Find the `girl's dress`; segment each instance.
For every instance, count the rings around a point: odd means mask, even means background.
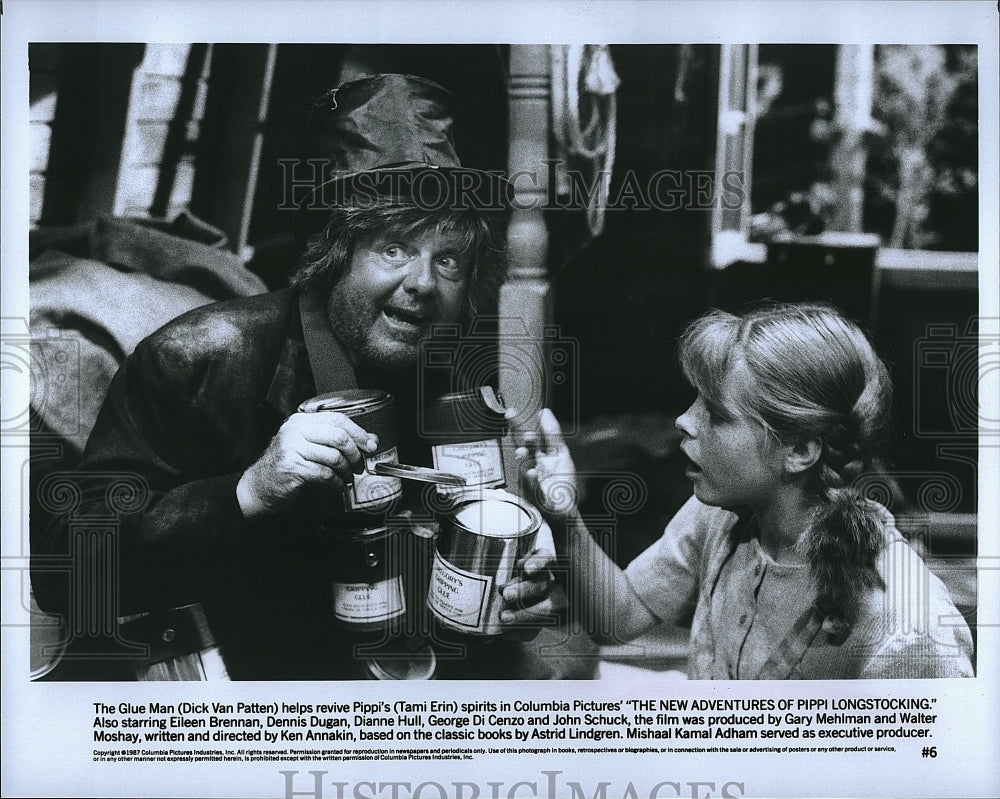
[[[661,539],[636,558],[626,569],[627,578],[646,607],[661,621],[692,627],[688,670],[690,679],[842,679],[960,677],[973,676],[972,660],[973,644],[968,625],[955,607],[944,584],[930,570],[896,528],[892,515],[881,506],[885,544],[876,567],[886,587],[872,590],[860,597],[857,617],[846,635],[812,606],[816,596],[807,565],[776,564],[761,547],[754,519],[705,505],[692,497],[669,523]]]

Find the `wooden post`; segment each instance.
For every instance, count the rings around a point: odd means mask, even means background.
[[[547,270],[548,238],[542,207],[547,197],[547,173],[545,161],[548,156],[550,87],[549,48],[544,45],[512,45],[510,53],[509,120],[510,142],[508,160],[509,173],[515,189],[508,229],[509,279],[500,291],[500,388],[507,405],[518,410],[517,425],[533,426],[538,412],[545,405],[547,383],[545,326],[552,316]]]
[[[200,216],[226,233],[232,250],[246,263],[253,255],[250,232],[272,86],[279,45],[213,45],[212,73],[202,139],[207,143],[198,162],[198,172],[192,198],[192,210]]]
[[[835,121],[842,136],[831,152],[831,163],[835,176],[835,190],[838,197],[836,214],[833,225],[834,230],[848,232],[861,232],[863,222],[864,184],[867,154],[863,138],[865,131],[869,129],[874,88],[874,45],[840,45],[837,52],[835,87]]]

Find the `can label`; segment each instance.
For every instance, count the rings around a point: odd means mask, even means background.
[[[437,470],[458,475],[464,478],[468,487],[498,488],[505,485],[501,448],[498,439],[486,439],[472,442],[439,444],[432,447],[434,466]],[[444,493],[449,490],[443,486],[438,489]]]
[[[367,583],[333,583],[333,614],[338,620],[349,623],[364,623],[385,621],[401,615],[406,610],[401,576],[396,576],[373,584]]]
[[[493,577],[463,570],[450,563],[436,551],[431,577],[428,599],[428,605],[439,618],[457,627],[481,632],[485,630],[490,594],[493,587]]]
[[[398,463],[397,447],[393,446],[367,457],[367,472],[355,476],[354,483],[346,494],[346,502],[349,510],[357,510],[386,505],[402,495],[402,482],[399,477],[372,474],[377,463]]]

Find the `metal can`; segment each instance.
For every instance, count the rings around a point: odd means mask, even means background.
[[[395,619],[402,617],[406,611],[406,597],[404,589],[402,555],[400,545],[400,529],[381,523],[370,526],[340,530],[329,541],[332,566],[330,596],[332,614],[339,624],[360,631],[382,631]]]
[[[422,434],[431,443],[434,468],[458,475],[464,479],[467,486],[487,489],[504,487],[506,483],[504,471],[501,441],[507,430],[506,410],[500,398],[491,386],[482,386],[474,389],[444,395],[427,404],[422,417]],[[453,493],[454,489],[442,484],[438,490],[442,494]]]
[[[196,603],[164,610],[137,614],[119,618],[119,633],[122,640],[136,643],[147,647],[147,655],[132,665],[137,681],[200,681],[229,680],[229,675],[201,604]]]
[[[427,606],[443,625],[469,634],[487,636],[500,634],[502,630],[499,616],[503,603],[500,591],[512,577],[517,561],[534,547],[541,524],[541,516],[537,510],[514,495],[502,490],[489,490],[459,495],[441,523],[427,598]]]
[[[369,658],[365,662],[365,678],[377,680],[431,680],[436,678],[437,662],[435,651],[429,643],[421,639],[405,639],[403,643]]]
[[[344,510],[367,512],[386,508],[402,495],[402,482],[397,476],[376,474],[378,464],[398,464],[397,435],[394,398],[391,393],[379,390],[351,389],[322,394],[303,402],[297,409],[301,412],[339,412],[349,417],[367,431],[376,435],[379,443],[377,451],[366,456],[366,472],[354,476],[354,483],[344,491]]]

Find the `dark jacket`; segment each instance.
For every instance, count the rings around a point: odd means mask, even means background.
[[[236,499],[236,486],[244,470],[258,458],[285,419],[306,399],[322,392],[357,386],[387,389],[396,396],[400,462],[431,465],[429,445],[419,437],[417,386],[430,396],[446,387],[407,374],[395,385],[388,375],[355,375],[344,356],[315,359],[319,379],[313,376],[296,288],[199,308],[172,321],[140,343],[113,380],[78,471],[55,476],[43,489],[56,520],[32,539],[32,584],[41,609],[65,615],[71,638],[67,668],[55,679],[129,679],[134,662],[119,656],[135,646],[120,633],[116,618],[200,602],[232,679],[276,680],[355,679],[367,676],[358,647],[371,646],[371,634],[338,627],[331,613],[330,582],[339,555],[331,549],[330,504],[340,500],[318,490],[300,499],[291,510],[253,522],[245,521]],[[450,637],[427,620],[418,588],[408,599],[407,623],[434,637],[439,679],[494,679],[592,676],[592,645],[548,629],[527,646],[502,635],[485,640]],[[406,481],[400,507],[421,508],[422,485]],[[430,552],[403,550],[404,563],[430,558]]]
[[[296,289],[216,304],[185,313],[141,342],[114,378],[77,472],[63,477],[68,499],[58,519],[33,544],[33,586],[42,609],[67,615],[70,628],[92,625],[93,605],[101,605],[107,618],[201,602],[233,679],[333,679],[358,677],[359,663],[352,653],[358,638],[331,623],[329,534],[321,528],[323,495],[314,495],[285,513],[252,523],[244,520],[236,499],[236,485],[244,470],[258,458],[284,420],[317,391],[303,335]],[[516,676],[518,651],[510,642],[495,642],[481,653],[475,646],[452,664],[457,677]],[[346,363],[337,374],[326,376],[324,390],[353,387],[355,378]],[[400,443],[400,456],[420,458]],[[109,623],[105,638],[119,636]]]
[[[288,672],[289,648],[317,648],[315,613],[298,620],[294,609],[322,607],[323,584],[316,579],[322,570],[314,524],[298,512],[252,525],[243,519],[234,491],[241,474],[261,453],[284,419],[315,391],[302,336],[296,291],[284,291],[202,307],[179,317],[140,343],[113,380],[77,473],[65,479],[77,496],[66,514],[33,543],[33,584],[41,607],[69,615],[70,629],[89,609],[74,606],[80,595],[100,595],[115,616],[201,601],[218,639],[227,650],[227,664],[233,677],[297,676]],[[48,560],[69,555],[69,571],[43,569]],[[108,578],[81,585],[95,564]],[[97,548],[101,541],[117,549],[117,556],[103,557]],[[97,524],[114,534],[102,540]],[[107,591],[108,584],[118,587],[117,597]]]

